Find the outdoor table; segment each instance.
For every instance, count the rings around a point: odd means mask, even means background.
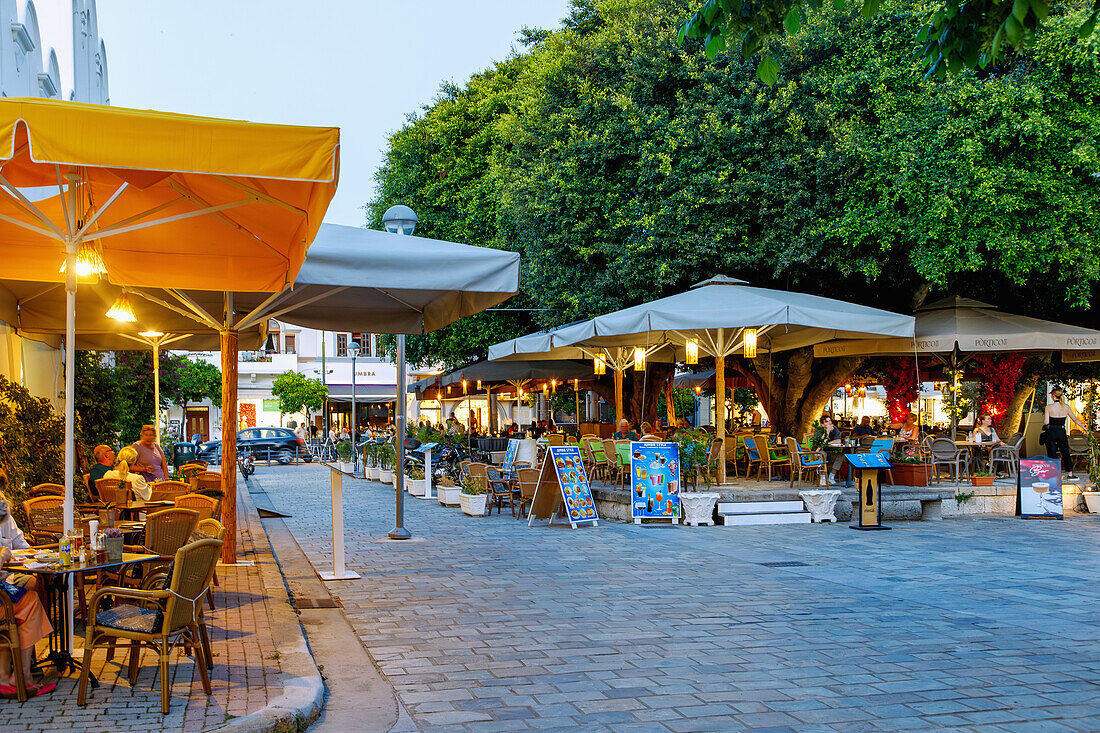
[[[69,632],[68,625],[70,596],[69,591],[71,576],[95,570],[116,569],[154,559],[159,559],[159,555],[147,554],[123,553],[121,561],[91,560],[84,562],[74,561],[71,565],[63,567],[58,564],[50,564],[45,567],[29,568],[20,563],[12,562],[5,565],[3,570],[39,576],[46,591],[48,616],[53,629],[49,637],[49,651],[46,657],[35,664],[35,669],[44,669],[52,664],[60,674],[78,671],[82,666],[81,662],[74,658],[68,646]],[[98,686],[98,681],[89,669],[89,678],[94,688]]]
[[[1000,443],[985,442],[979,443],[968,439],[954,441],[957,448],[966,448],[970,455],[970,461],[972,465],[982,468],[988,464],[987,456],[982,454],[990,451]]]

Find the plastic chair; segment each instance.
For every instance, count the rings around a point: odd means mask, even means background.
[[[746,466],[745,475],[746,479],[750,478],[753,467],[755,466],[757,471],[757,479],[759,480],[762,467],[762,460],[761,456],[762,450],[758,448],[757,444],[758,436],[745,436],[744,441],[747,462]]]
[[[993,448],[990,453],[990,471],[996,474],[998,465],[1004,466],[1006,474],[1014,478],[1018,475],[1019,463],[1024,441],[1024,434],[1017,432],[1004,443]]]
[[[932,441],[930,449],[933,474],[938,478],[939,474],[939,468],[944,468],[950,471],[948,475],[954,477],[956,484],[961,482],[963,475],[969,476],[969,451],[957,447],[953,441],[947,438],[937,438]]]

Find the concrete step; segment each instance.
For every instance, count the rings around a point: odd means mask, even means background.
[[[802,500],[794,500],[792,501],[760,501],[738,502],[720,502],[717,506],[718,514],[723,515],[781,514],[786,513],[797,513],[805,511]]]
[[[732,526],[811,523],[811,515],[807,512],[786,512],[784,513],[754,514],[721,514],[722,525]]]

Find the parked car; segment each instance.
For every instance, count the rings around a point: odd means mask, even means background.
[[[240,430],[237,435],[237,449],[251,451],[256,461],[265,461],[269,456],[284,465],[292,462],[296,455],[301,461],[310,462],[312,458],[305,441],[297,436],[290,429],[278,427],[256,427]],[[220,464],[221,448],[221,441],[210,441],[204,445],[200,458],[209,462]]]

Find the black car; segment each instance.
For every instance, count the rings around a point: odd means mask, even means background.
[[[237,435],[237,446],[239,450],[249,450],[257,461],[266,461],[269,457],[284,465],[292,462],[296,455],[301,461],[310,462],[312,457],[304,440],[296,436],[290,429],[278,427],[257,427],[240,430]],[[200,458],[211,463],[220,463],[221,441],[212,441],[204,444]]]

